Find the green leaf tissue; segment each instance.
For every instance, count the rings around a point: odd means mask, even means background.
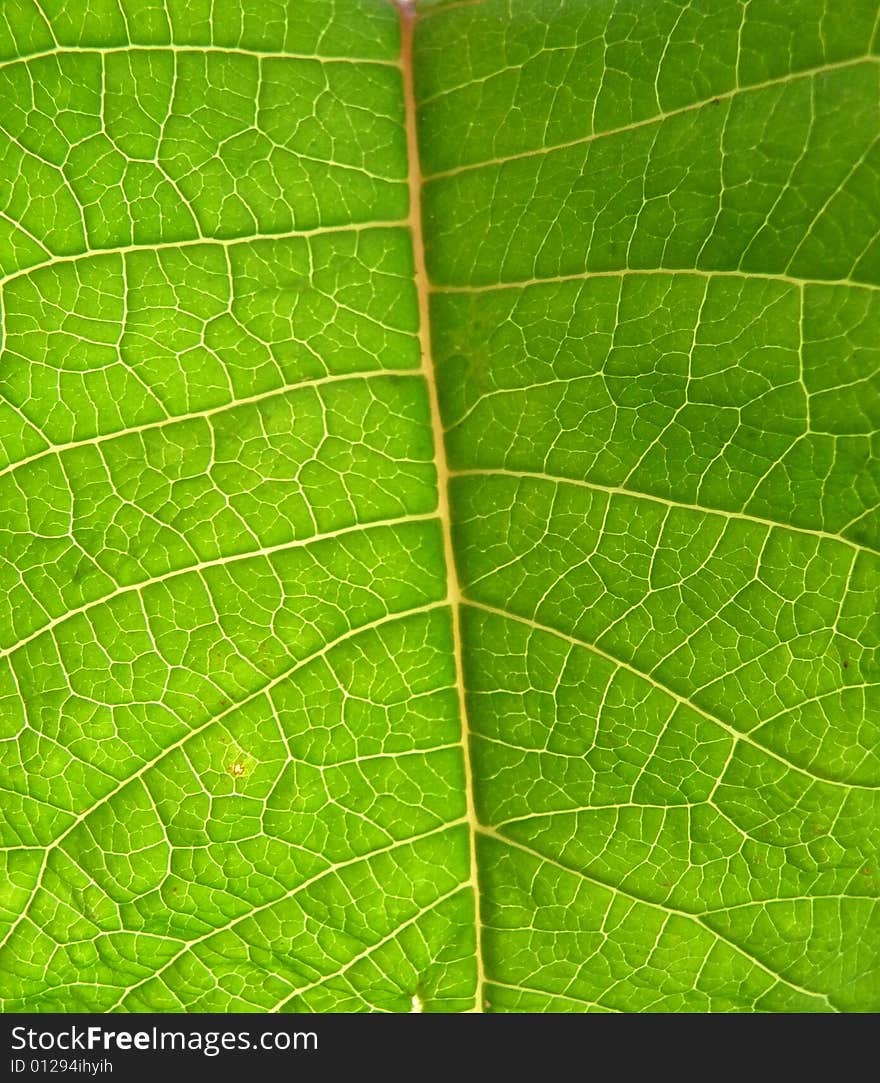
[[[0,1006],[7,1012],[387,1012],[862,1013],[880,1010],[880,17],[876,0],[399,0],[5,0],[0,20]]]

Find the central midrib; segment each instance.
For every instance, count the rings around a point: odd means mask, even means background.
[[[461,730],[461,743],[465,784],[466,816],[469,839],[469,879],[474,902],[476,981],[474,1012],[482,1012],[484,1005],[484,978],[481,936],[482,932],[476,846],[476,838],[479,828],[474,801],[474,782],[462,662],[460,615],[462,597],[454,558],[449,500],[449,472],[430,335],[429,284],[426,265],[421,210],[422,175],[418,149],[413,44],[416,16],[413,0],[396,0],[400,18],[401,49],[400,55],[405,113],[409,198],[409,227],[412,237],[415,281],[418,301],[421,371],[427,386],[430,410],[438,491],[438,515],[442,531],[447,583],[447,599],[451,612],[455,672]]]

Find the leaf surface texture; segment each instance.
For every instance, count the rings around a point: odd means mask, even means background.
[[[0,762],[3,789],[0,969],[6,1011],[374,1011],[861,1012],[880,1009],[878,608],[880,367],[880,77],[877,3],[809,0],[487,0],[425,5],[417,15],[380,0],[89,0],[12,0],[0,14]]]

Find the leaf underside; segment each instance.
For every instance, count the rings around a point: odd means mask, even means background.
[[[9,0],[0,11],[0,845],[0,988],[5,1011],[387,1011],[862,1012],[880,1009],[878,612],[880,368],[880,14],[875,0],[665,0],[503,0],[425,5],[416,17],[382,0]]]

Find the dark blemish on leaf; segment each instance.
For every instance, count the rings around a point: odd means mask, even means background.
[[[842,664],[844,669],[847,669],[849,666],[849,661],[846,659],[844,659]]]
[[[720,99],[716,97],[717,98],[712,99],[712,104],[718,106],[716,105],[720,104]]]

